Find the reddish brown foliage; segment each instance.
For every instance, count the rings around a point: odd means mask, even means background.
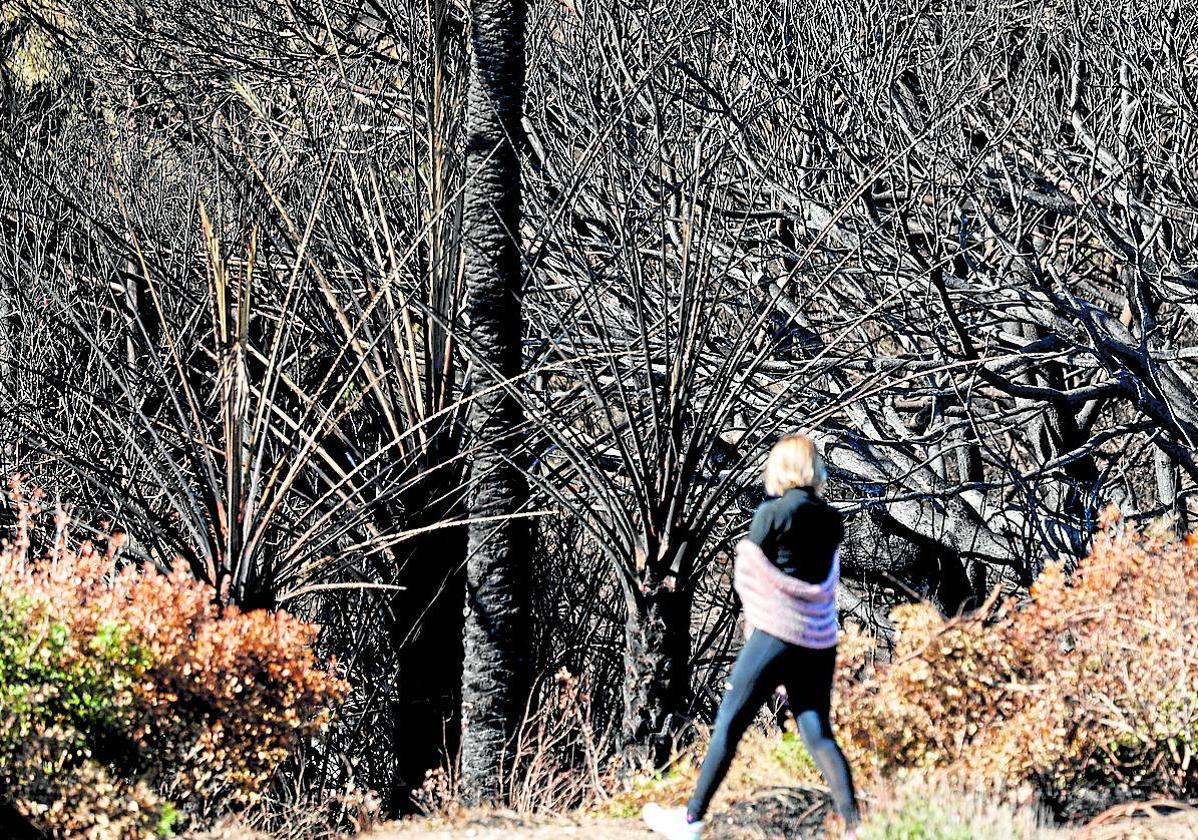
[[[1023,603],[1012,598],[979,615],[945,621],[928,605],[904,606],[893,615],[900,632],[893,664],[866,667],[864,678],[841,685],[839,729],[859,763],[884,773],[913,769],[945,768],[1009,788],[1034,782],[1047,797],[1058,800],[1082,786],[1121,795],[1142,791],[1185,797],[1198,793],[1198,771],[1193,760],[1198,738],[1198,536],[1168,542],[1148,537],[1107,514],[1105,530],[1071,576],[1058,565],[1046,568]]]
[[[168,572],[113,563],[122,540],[113,538],[103,554],[89,542],[72,549],[62,513],[56,517],[56,536],[47,554],[33,558],[30,534],[38,513],[36,497],[28,504],[13,486],[20,520],[15,540],[0,552],[0,696],[0,784],[26,813],[55,832],[120,837],[152,833],[177,804],[185,813],[204,816],[255,802],[279,763],[326,725],[332,706],[345,695],[346,683],[322,668],[310,648],[318,628],[283,612],[245,612],[217,605],[211,590],[178,567]]]

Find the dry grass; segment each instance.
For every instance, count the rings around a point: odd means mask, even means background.
[[[861,840],[1150,840],[1198,840],[1198,819],[1192,811],[1170,814],[1165,806],[1133,805],[1111,810],[1084,828],[1057,828],[1036,804],[1029,784],[1001,797],[938,771],[927,775],[913,773],[900,780],[866,782],[862,797],[866,818]],[[595,840],[651,840],[637,818],[645,803],[682,804],[695,785],[706,741],[702,736],[692,746],[680,752],[667,772],[637,774],[618,782],[614,773],[600,773],[604,790],[577,809],[542,808],[507,811],[466,811],[451,807],[437,816],[394,823],[368,835],[373,840],[416,840],[442,838],[537,840],[553,837],[586,837]],[[708,833],[709,840],[780,840],[839,836],[819,774],[793,731],[781,734],[755,726],[742,742],[733,765],[714,802]]]
[[[1187,840],[1198,838],[1198,810],[1170,801],[1130,803],[1104,813],[1086,826],[1072,829],[1043,828],[1037,825],[1037,811],[1030,807],[1014,807],[976,793],[952,789],[947,783],[908,783],[901,787],[876,788],[866,792],[866,802],[872,806],[861,840],[880,837],[927,840]],[[411,819],[382,825],[358,836],[364,840],[546,840],[561,838],[587,840],[653,840],[654,836],[634,817],[618,818],[590,812],[535,815],[492,809],[455,812],[452,816]],[[827,836],[821,828],[799,830],[794,808],[779,807],[789,794],[811,793],[814,789],[792,788],[729,801],[713,815],[709,840],[786,840],[790,838],[819,838]],[[189,835],[189,840],[272,840],[267,836],[229,822],[208,833]],[[949,818],[941,821],[903,822],[904,803],[919,803]]]
[[[713,800],[713,810],[718,811],[733,804],[750,799],[765,789],[823,785],[822,781],[803,744],[792,730],[781,735],[754,728],[741,743],[727,777]],[[655,774],[641,773],[633,776],[621,786],[614,786],[610,799],[594,804],[587,809],[602,816],[621,817],[635,816],[647,802],[684,803],[696,783],[707,740],[702,736],[690,747],[680,753],[667,771]]]

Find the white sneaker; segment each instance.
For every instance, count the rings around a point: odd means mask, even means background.
[[[653,830],[671,840],[700,840],[703,833],[703,822],[688,823],[685,807],[664,808],[654,803],[650,803],[643,808],[642,817],[645,823]]]

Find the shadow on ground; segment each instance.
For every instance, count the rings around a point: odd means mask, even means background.
[[[817,789],[787,787],[764,790],[752,799],[735,804],[710,819],[709,840],[822,840],[826,835],[825,824],[831,811],[831,802],[826,792]]]

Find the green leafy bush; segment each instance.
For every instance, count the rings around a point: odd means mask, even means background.
[[[326,724],[332,706],[344,696],[345,684],[319,667],[310,647],[316,628],[282,612],[249,612],[218,606],[211,591],[180,569],[166,573],[129,566],[118,570],[113,560],[122,540],[113,538],[104,554],[86,543],[75,550],[68,548],[65,517],[60,515],[54,549],[35,560],[30,554],[30,528],[38,509],[13,490],[20,516],[15,540],[0,550],[0,795],[10,800],[31,822],[54,835],[105,838],[153,837],[172,833],[184,816],[206,818],[255,803],[280,763]]]

